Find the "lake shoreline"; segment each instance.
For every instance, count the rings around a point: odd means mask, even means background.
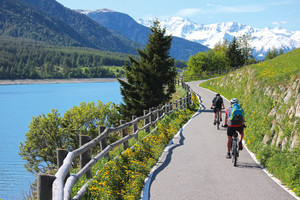
[[[82,83],[101,82],[118,82],[117,78],[73,78],[71,79],[25,79],[7,80],[0,80],[0,85],[15,85],[32,84],[49,84],[68,83]],[[125,78],[121,78],[119,79],[123,79]]]

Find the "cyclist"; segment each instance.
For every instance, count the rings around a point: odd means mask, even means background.
[[[214,123],[212,124],[216,125],[216,113],[218,109],[219,111],[220,121],[222,121],[222,114],[221,110],[223,106],[223,109],[225,109],[224,102],[223,104],[223,99],[219,93],[218,92],[214,98],[213,97],[211,108],[212,109],[214,110]]]
[[[240,133],[239,136],[239,150],[242,150],[243,148],[242,141],[244,134],[245,119],[244,118],[244,112],[240,105],[238,103],[238,99],[234,98],[230,100],[231,106],[226,109],[225,118],[224,127],[227,127],[227,153],[226,158],[229,159],[231,158],[230,150],[231,148],[232,138],[233,134],[237,131]],[[238,109],[240,113],[243,113],[240,115],[236,115],[238,116],[233,119],[234,118],[230,115],[234,115],[236,114],[232,112]]]

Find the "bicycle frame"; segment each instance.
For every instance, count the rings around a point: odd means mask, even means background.
[[[232,161],[235,167],[236,165],[237,167],[237,162],[239,155],[239,141],[238,132],[236,131],[232,137],[232,144],[231,148],[232,154]]]

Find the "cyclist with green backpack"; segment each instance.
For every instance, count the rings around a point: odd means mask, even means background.
[[[230,100],[231,106],[226,109],[224,125],[224,127],[227,127],[227,153],[226,158],[229,159],[231,158],[230,151],[231,147],[232,139],[233,134],[237,131],[240,133],[239,136],[239,150],[242,150],[243,148],[242,142],[244,134],[244,128],[245,124],[244,111],[242,107],[239,104],[238,100],[235,98],[234,98]]]

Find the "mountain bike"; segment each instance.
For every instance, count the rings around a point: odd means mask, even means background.
[[[237,131],[236,130],[232,137],[231,151],[232,161],[233,165],[236,166],[237,166],[237,163],[239,155],[239,132]],[[222,125],[222,127],[229,127],[226,125]],[[242,126],[245,128],[248,126],[244,125]]]
[[[219,114],[220,110],[219,108],[216,108],[216,121],[215,119],[217,129],[219,130],[220,126],[220,124],[221,120],[219,119],[221,119],[220,116],[220,112]],[[211,109],[214,109],[212,106]]]

